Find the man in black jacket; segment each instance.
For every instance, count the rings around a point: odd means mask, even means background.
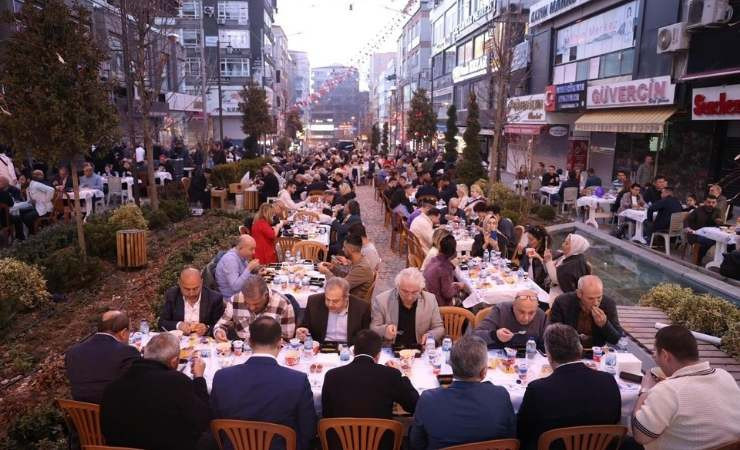
[[[655,232],[665,231],[669,229],[672,214],[682,212],[683,208],[679,200],[672,196],[674,190],[670,187],[664,187],[661,192],[661,199],[651,204],[648,209],[645,229],[646,233],[646,238],[649,242],[651,235]],[[656,213],[654,218],[653,213]]]
[[[355,337],[361,330],[369,328],[371,319],[370,306],[367,302],[349,294],[349,284],[344,278],[332,277],[327,280],[324,294],[317,294],[309,297],[301,324],[296,330],[296,336],[301,340],[305,340],[306,336],[310,334],[314,340],[319,342],[354,343]]]
[[[179,338],[169,333],[163,333],[153,337],[144,349],[144,359],[136,361],[124,375],[110,384],[104,391],[100,417],[102,431],[108,445],[141,448],[151,450],[167,450],[172,449],[193,450],[202,433],[208,429],[211,417],[207,387],[204,377],[205,363],[200,357],[194,357],[191,368],[193,379],[176,370],[179,359]]]
[[[408,413],[413,413],[419,396],[409,379],[401,374],[397,368],[377,364],[382,345],[382,338],[372,330],[362,330],[355,338],[354,352],[355,358],[350,364],[330,370],[326,373],[322,393],[323,418],[349,417],[392,419],[393,403],[399,403]]]
[[[603,284],[599,277],[592,275],[586,275],[579,279],[576,291],[560,295],[554,301],[552,305],[550,323],[563,323],[571,326],[577,330],[581,338],[581,342],[585,347],[602,346],[607,343],[616,344],[620,338],[623,332],[619,323],[616,304],[613,300],[603,295]]]
[[[268,197],[277,197],[279,192],[279,182],[274,172],[272,167],[268,166],[264,166],[262,169],[262,183],[259,192],[260,203],[266,202]]]
[[[518,412],[517,432],[523,450],[533,450],[537,448],[537,442],[541,434],[551,429],[578,426],[616,424],[620,421],[621,411],[621,397],[618,386],[613,375],[591,369],[581,362],[582,348],[576,330],[566,324],[553,324],[546,329],[544,337],[545,346],[550,364],[554,370],[549,377],[531,381],[528,385]]]
[[[108,384],[119,376],[135,361],[141,358],[139,351],[128,344],[129,334],[129,318],[125,312],[117,311],[107,311],[102,316],[98,325],[98,332],[72,347],[66,352],[65,359],[66,373],[70,383],[73,400],[99,404],[102,398],[103,391]]]
[[[178,285],[170,288],[165,292],[164,301],[159,321],[159,327],[167,331],[176,329],[181,330],[185,335],[196,333],[201,336],[212,333],[213,327],[223,314],[225,307],[222,295],[203,286],[203,282],[200,272],[192,267],[187,267],[181,272]]]
[[[700,229],[706,227],[716,227],[723,224],[722,213],[717,206],[717,197],[710,194],[704,201],[702,205],[696,208],[688,214],[684,220],[685,229],[687,240],[690,244],[699,244],[699,251],[695,263],[699,264],[710,248],[715,245],[715,241],[705,237],[697,235],[695,232]]]

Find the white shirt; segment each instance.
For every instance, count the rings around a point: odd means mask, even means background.
[[[361,248],[361,253],[366,259],[372,270],[376,271],[381,262],[381,259],[377,250],[373,243],[369,242]]]
[[[18,185],[17,177],[12,159],[4,154],[0,154],[0,177],[6,177],[9,181],[10,185],[14,186]]]
[[[336,313],[330,311],[328,315],[325,340],[331,342],[348,342],[347,331],[348,308],[345,308],[342,312]]]
[[[300,204],[296,203],[292,199],[291,195],[285,188],[278,193],[278,198],[287,208],[291,210],[295,210],[300,208]]]
[[[179,329],[179,325],[184,322],[200,323],[200,306],[202,291],[196,302],[191,306],[189,302],[183,298],[184,308],[184,320],[176,324],[176,329]]]
[[[427,252],[432,245],[432,237],[434,230],[433,224],[430,218],[425,213],[420,213],[411,224],[410,231],[417,237],[424,248]]]
[[[648,392],[644,403],[631,420],[633,428],[656,440],[645,445],[646,450],[690,450],[712,448],[721,444],[736,441],[740,435],[740,389],[732,376],[726,370],[711,368],[708,362],[702,362],[680,369],[667,379],[658,383]]]
[[[28,199],[34,206],[39,216],[43,216],[53,210],[53,198],[55,193],[55,189],[42,183],[32,180],[29,184],[26,192]]]
[[[145,159],[145,150],[143,147],[139,146],[135,149],[135,158],[137,163],[139,162],[143,162]]]

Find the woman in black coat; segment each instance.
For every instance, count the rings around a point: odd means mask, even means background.
[[[591,270],[584,254],[590,246],[589,242],[582,236],[572,233],[567,236],[561,247],[561,255],[555,258],[548,249],[543,256],[551,282],[550,297],[553,298],[561,293],[574,292],[577,288],[577,282],[582,276],[591,274]]]
[[[527,247],[518,252],[520,268],[528,273],[529,277],[541,288],[546,291],[550,289],[550,281],[544,261],[543,256],[548,249],[551,240],[549,234],[543,226],[532,226],[527,231]]]

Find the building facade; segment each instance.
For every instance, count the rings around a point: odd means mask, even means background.
[[[285,120],[286,114],[291,105],[290,101],[292,96],[293,90],[294,65],[290,54],[288,50],[288,39],[282,27],[273,25],[272,30],[275,41],[273,48],[273,60],[275,71],[275,78],[273,84],[274,99],[272,107],[276,125],[276,133],[279,135],[284,135],[285,129]]]
[[[352,140],[360,131],[360,121],[363,114],[362,107],[362,100],[359,89],[359,72],[356,68],[338,65],[311,68],[312,93],[318,93],[322,96],[311,107],[308,138],[311,143],[317,145],[329,145],[338,140]],[[327,85],[332,83],[333,87]]]
[[[381,53],[375,53],[370,57],[368,72],[368,88],[369,92],[368,107],[368,121],[372,124],[380,122],[379,116],[380,94],[382,87],[383,80],[381,76],[387,68],[389,62],[395,59],[396,55],[395,52],[385,52]]]

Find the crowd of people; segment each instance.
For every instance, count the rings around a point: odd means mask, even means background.
[[[253,218],[246,221],[233,247],[213,260],[211,272],[184,266],[177,285],[167,289],[157,325],[159,330],[213,337],[218,342],[247,341],[253,352],[247,362],[216,371],[210,392],[204,379],[206,361],[195,353],[188,363],[192,379],[180,372],[180,333],[159,333],[150,338],[140,353],[128,344],[131,324],[125,311],[107,311],[100,317],[98,332],[68,350],[65,362],[73,399],[100,404],[102,431],[108,444],[149,449],[214,448],[208,422],[215,418],[272,422],[288,426],[296,432],[299,450],[316,448],[317,417],[392,418],[394,403],[413,415],[406,445],[413,449],[432,449],[497,438],[519,438],[523,448],[535,449],[539,436],[547,430],[569,426],[619,423],[623,416],[620,392],[614,376],[588,368],[581,360],[584,347],[615,345],[623,335],[614,301],[604,294],[603,282],[592,273],[586,254],[590,243],[580,234],[570,234],[556,252],[544,227],[516,227],[484,194],[479,185],[456,184],[453,170],[436,154],[405,154],[396,159],[371,158],[366,152],[330,150],[309,155],[279,155],[252,180],[264,201]],[[647,373],[631,418],[631,448],[698,449],[737,439],[740,435],[740,390],[730,374],[698,360],[697,343],[686,328],[671,325],[656,333],[656,361],[665,376],[660,382]],[[546,303],[531,289],[520,290],[510,301],[495,304],[479,326],[470,328],[452,347],[449,362],[455,379],[448,388],[429,389],[420,395],[395,361],[378,365],[382,347],[420,348],[431,339],[439,346],[446,334],[439,307],[459,304],[470,288],[456,277],[457,241],[444,224],[457,223],[475,231],[474,256],[498,250],[524,271],[550,297]],[[264,277],[265,266],[282,260],[278,238],[289,223],[287,218],[313,201],[322,206],[316,217],[333,230],[327,257],[317,268],[326,278],[322,293],[311,295],[303,309],[291,296],[272,289]],[[409,229],[428,250],[422,269],[407,267],[396,274],[391,290],[372,292],[379,266],[383,263],[366,230],[355,187],[369,181],[379,185],[391,208],[406,218]],[[489,348],[524,347],[530,337],[545,354],[554,372],[549,377],[529,383],[517,413],[506,389],[486,381]],[[306,340],[310,336],[315,342],[352,344],[355,359],[326,373],[318,412],[307,375],[278,364],[278,353],[292,339]]]

